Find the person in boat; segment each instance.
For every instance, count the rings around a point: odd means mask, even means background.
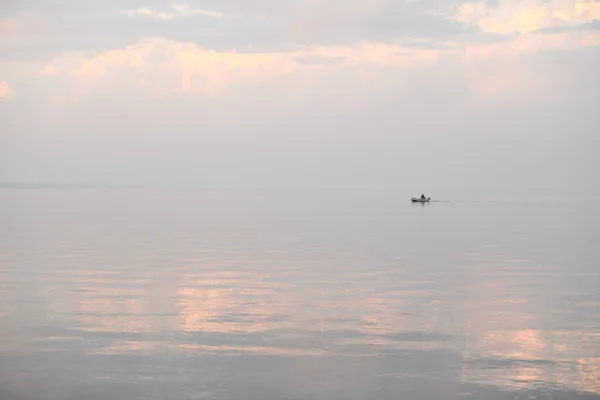
[[[427,199],[426,198],[423,193],[421,196],[422,201],[423,200]]]

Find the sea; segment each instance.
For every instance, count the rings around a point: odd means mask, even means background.
[[[549,198],[479,199],[441,198],[426,204],[411,204],[410,195],[363,193],[356,196],[306,193],[232,195],[195,190],[142,188],[1,188],[0,192],[0,400],[173,400],[204,399],[208,400],[541,399],[600,399],[600,200],[574,201]]]

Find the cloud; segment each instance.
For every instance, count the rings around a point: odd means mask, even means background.
[[[536,32],[542,33],[559,33],[577,31],[592,31],[596,30],[596,31],[600,30],[600,20],[595,20],[591,22],[573,25],[559,26],[554,26],[540,29],[540,30]]]
[[[31,40],[37,37],[49,33],[51,28],[48,18],[38,14],[24,11],[25,12],[18,12],[11,15],[7,15],[0,17],[0,44],[12,39]]]
[[[89,8],[74,0],[64,0],[59,8],[56,3],[34,0],[20,7],[15,1],[11,10],[0,17],[0,26],[11,35],[0,35],[0,59],[45,60],[64,52],[108,50],[134,44],[147,37],[161,37],[172,41],[192,42],[206,49],[254,52],[289,51],[302,46],[335,45],[348,45],[360,42],[395,44],[412,39],[414,47],[422,43],[431,49],[438,44],[442,47],[449,41],[497,41],[499,35],[484,34],[476,25],[465,29],[463,23],[452,18],[447,6],[437,1],[405,4],[394,0],[336,0],[332,1],[310,0],[306,2],[265,0],[258,2],[231,0],[215,2],[171,5],[167,2],[156,0],[126,0],[122,1],[108,0]]]
[[[14,19],[2,19],[4,20],[0,20],[0,36],[4,37],[8,35],[14,34],[18,32],[22,29],[20,25],[20,21],[18,21]]]
[[[11,88],[7,82],[5,81],[0,81],[0,99],[9,99],[13,96],[13,92]]]
[[[525,53],[533,53],[541,51],[556,50],[569,50],[583,48],[592,48],[600,46],[600,36],[593,32],[568,32],[551,34],[533,33],[516,36],[513,40],[489,45],[480,45],[468,46],[464,48],[464,53],[467,58],[475,57],[477,58],[495,56],[511,57]]]
[[[159,38],[148,38],[125,48],[103,52],[90,56],[80,53],[73,53],[58,57],[43,67],[40,74],[51,77],[58,74],[66,75],[79,80],[84,83],[95,84],[118,74],[130,77],[128,84],[135,84],[148,88],[162,87],[158,92],[187,91],[216,92],[238,82],[264,80],[299,72],[326,68],[336,65],[341,68],[353,65],[365,65],[370,64],[393,67],[401,67],[419,63],[424,64],[434,62],[443,51],[406,48],[399,46],[371,43],[361,43],[350,46],[315,46],[301,50],[284,52],[242,53],[234,51],[217,51],[200,47],[194,43],[177,42]]]
[[[235,50],[216,50],[200,46],[192,42],[170,40],[162,38],[145,38],[135,44],[112,50],[92,53],[86,52],[72,52],[57,57],[40,67],[40,74],[47,77],[66,76],[88,85],[105,85],[113,79],[127,77],[118,85],[139,86],[156,93],[191,92],[216,93],[236,84],[246,82],[258,82],[292,74],[323,70],[341,70],[355,66],[373,66],[400,69],[419,65],[424,66],[436,64],[442,57],[457,57],[467,64],[474,64],[486,59],[508,58],[539,51],[600,47],[600,37],[595,32],[574,31],[551,34],[532,33],[516,36],[509,40],[489,43],[447,42],[442,46],[415,45],[409,41],[407,45],[370,42],[362,42],[346,45],[314,45],[286,51],[239,52]]]
[[[295,61],[302,64],[311,65],[326,65],[347,60],[344,56],[332,57],[326,57],[315,55],[307,55],[305,56],[301,56],[294,58],[294,62]]]
[[[287,25],[287,36],[292,42],[307,44],[344,44],[349,42],[366,41],[385,43],[396,43],[403,40],[418,38],[434,41],[454,40],[468,36],[479,37],[481,33],[477,26],[465,32],[464,25],[452,18],[447,6],[439,6],[435,2],[411,3],[386,0],[352,1],[335,0],[324,2],[320,0],[311,0],[300,2],[290,2],[288,8],[279,14],[277,18]]]
[[[48,64],[44,66],[40,72],[41,75],[50,76],[55,75],[57,72],[56,68],[51,64]]]
[[[200,16],[219,19],[228,18],[240,18],[240,15],[231,14],[198,8],[195,8],[185,4],[173,4],[171,12],[158,11],[147,8],[139,8],[131,10],[127,10],[121,11],[121,14],[132,16],[140,15],[155,18],[168,20],[185,17]]]
[[[567,0],[499,0],[495,3],[483,1],[466,3],[458,7],[457,20],[466,24],[479,27],[484,32],[500,34],[516,34],[529,33],[554,27],[567,26],[591,23],[600,18],[600,2],[576,0],[571,1]]]
[[[500,0],[494,4],[483,2],[466,3],[459,7],[458,21],[451,19],[450,9],[440,2],[418,3],[391,2],[384,0],[346,3],[339,1],[324,3],[314,0],[307,2],[260,3],[255,11],[233,0],[222,2],[224,12],[209,11],[184,5],[176,5],[165,11],[152,2],[145,8],[136,7],[139,3],[131,1],[125,2],[124,6],[132,6],[127,15],[146,15],[144,24],[121,16],[120,21],[131,25],[132,32],[126,31],[126,25],[112,25],[114,15],[109,12],[104,15],[113,28],[108,34],[117,33],[128,41],[127,45],[104,43],[102,34],[93,33],[94,43],[106,45],[109,49],[91,47],[89,38],[81,38],[82,49],[63,51],[52,57],[44,56],[34,67],[41,79],[50,82],[62,80],[82,97],[92,91],[115,86],[138,88],[157,95],[178,92],[218,93],[240,84],[272,81],[289,75],[315,76],[320,73],[335,73],[354,68],[388,68],[400,71],[415,66],[433,66],[441,59],[455,59],[467,66],[489,59],[509,59],[521,54],[543,51],[600,47],[600,36],[594,31],[572,29],[540,32],[540,29],[555,29],[561,24],[592,23],[598,12],[598,4],[580,1]],[[476,83],[484,97],[511,96],[519,90],[508,86],[526,85],[527,78],[511,80],[506,78],[501,85],[480,77]],[[267,23],[261,25],[246,19],[231,20],[242,14],[250,14],[255,21],[260,13],[268,13]],[[289,41],[288,45],[272,48],[250,44],[264,39],[272,43]],[[11,22],[3,29],[14,34],[25,25]],[[65,38],[76,37],[77,30],[73,27],[61,33]],[[46,35],[41,35],[28,42],[46,44]],[[160,34],[136,38],[146,29]],[[194,21],[194,16],[207,17],[201,25]],[[251,31],[258,26],[268,27],[271,31]],[[21,41],[18,48],[22,55],[27,46]],[[79,19],[81,10],[75,9],[73,16]],[[545,14],[552,15],[553,19],[537,18]],[[291,23],[284,31],[280,22]],[[113,10],[109,4],[103,4],[107,11]],[[12,82],[16,76],[4,74]],[[199,42],[198,38],[208,38],[206,42]],[[464,33],[456,35],[457,29]]]

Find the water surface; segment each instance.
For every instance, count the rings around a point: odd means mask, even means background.
[[[108,399],[459,399],[600,398],[600,222],[599,201],[574,204],[558,201],[448,201],[424,205],[408,203],[408,198],[321,196],[212,197],[193,192],[140,189],[12,189],[0,191],[0,398],[45,400]]]

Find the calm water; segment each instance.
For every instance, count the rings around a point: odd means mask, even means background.
[[[403,197],[326,198],[212,199],[194,193],[144,190],[44,189],[3,189],[0,193],[0,399],[161,399],[465,399],[600,398],[600,202],[520,201],[441,202],[414,206]]]

